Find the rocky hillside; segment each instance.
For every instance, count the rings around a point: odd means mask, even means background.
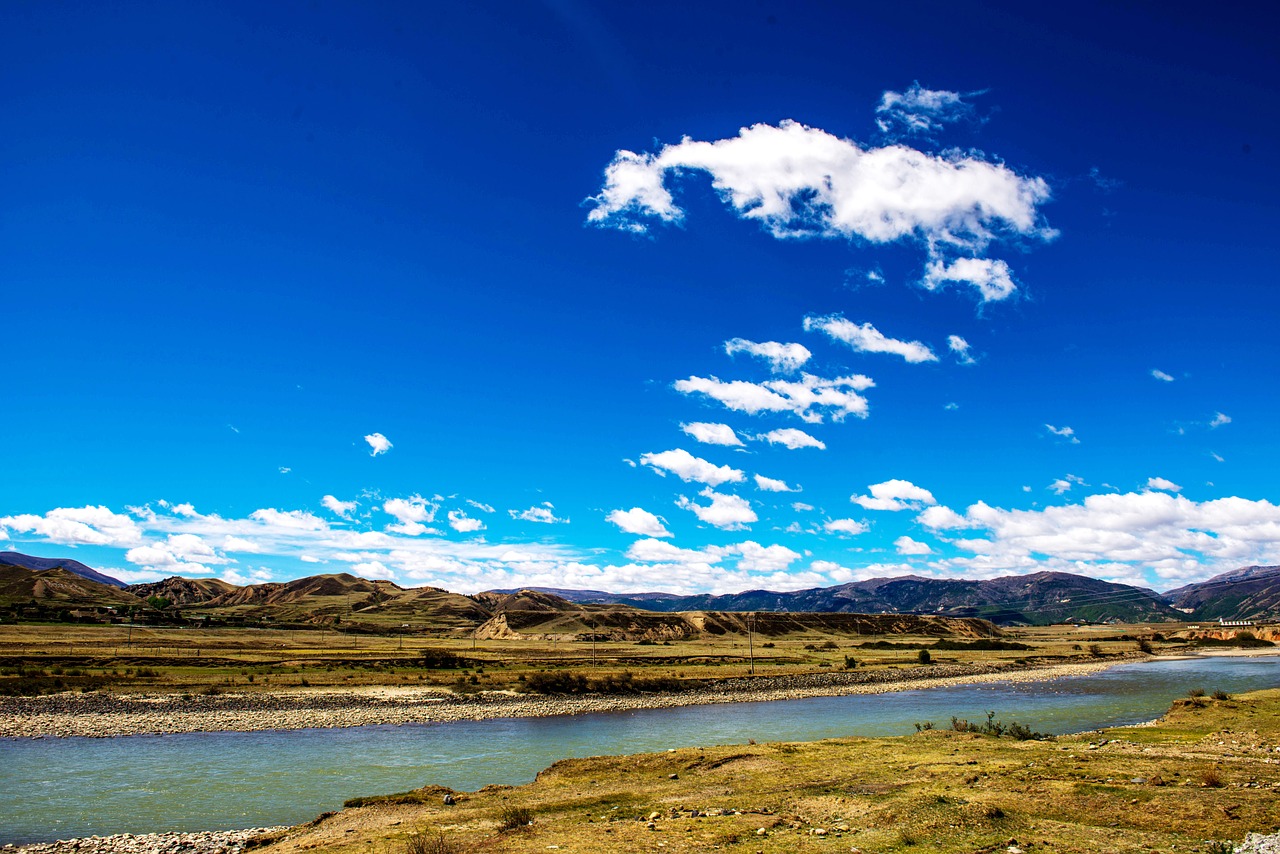
[[[136,606],[142,604],[138,598],[115,586],[96,582],[60,567],[38,570],[12,565],[0,565],[0,607],[19,608],[35,603],[38,607],[59,610],[86,609]]]
[[[787,592],[756,590],[734,594],[686,596],[658,593],[612,595],[593,592],[556,591],[563,598],[585,602],[607,602],[660,611],[749,611],[851,613],[913,613],[960,617],[981,617],[1002,624],[1043,625],[1067,620],[1141,622],[1177,620],[1185,617],[1152,591],[1066,573],[1043,572],[982,581],[929,579],[915,576],[871,580],[830,587]]]
[[[1206,581],[1188,585],[1168,592],[1163,596],[1171,605],[1188,613],[1196,620],[1274,620],[1280,618],[1280,566],[1255,566],[1241,568],[1215,576]]]

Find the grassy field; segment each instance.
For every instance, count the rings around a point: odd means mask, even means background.
[[[655,642],[572,641],[533,636],[511,639],[478,639],[466,636],[360,635],[332,631],[230,628],[209,629],[27,623],[0,626],[0,693],[36,693],[60,690],[161,691],[258,690],[305,687],[436,686],[457,690],[522,689],[542,675],[572,672],[597,680],[618,679],[628,672],[638,679],[687,682],[747,675],[775,675],[916,665],[923,646],[934,663],[1034,660],[1070,661],[1135,651],[1138,638],[1152,639],[1152,626],[1113,626],[1083,630],[1065,626],[1008,630],[1000,642],[1024,645],[1026,649],[949,649],[936,647],[937,638],[809,633],[770,638],[729,635],[708,639]],[[1151,640],[1155,651],[1178,651],[1180,643]],[[1177,627],[1159,626],[1166,635]]]
[[[940,728],[901,738],[726,746],[645,755],[567,760],[555,764],[527,786],[452,794],[456,804],[444,805],[445,789],[433,788],[356,802],[348,809],[297,830],[265,850],[277,854],[318,850],[383,854],[576,851],[887,852],[1201,852],[1221,854],[1248,832],[1274,832],[1280,824],[1277,797],[1280,792],[1280,690],[1229,698],[1200,697],[1179,701],[1158,726],[1125,728],[1037,742]]]

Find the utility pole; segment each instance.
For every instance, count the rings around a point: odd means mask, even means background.
[[[747,620],[749,643],[749,675],[754,675],[754,663],[753,636],[756,613],[752,612],[748,614]]]
[[[591,631],[592,647],[592,667],[596,668],[596,622],[594,618],[592,618],[591,623],[592,633]]]

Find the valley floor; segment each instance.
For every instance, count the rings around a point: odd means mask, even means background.
[[[271,692],[203,694],[153,694],[67,693],[34,697],[0,697],[0,738],[67,737],[108,737],[150,733],[263,730],[431,723],[513,717],[534,717],[735,702],[752,702],[894,691],[998,681],[1037,681],[1101,671],[1118,663],[1148,658],[1135,653],[1096,661],[1045,665],[1012,663],[951,664],[858,671],[723,679],[706,688],[670,693],[567,696],[543,696],[500,691],[459,694],[440,688],[374,687],[355,689],[291,689]]]

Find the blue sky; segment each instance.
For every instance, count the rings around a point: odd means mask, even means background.
[[[0,274],[7,339],[3,361],[8,412],[0,425],[0,548],[76,558],[127,580],[216,575],[240,583],[343,571],[466,592],[519,585],[684,592],[798,588],[900,574],[976,578],[1056,569],[1166,589],[1248,563],[1280,563],[1277,243],[1277,60],[1264,28],[1241,12],[1134,5],[1045,9],[924,3],[884,9],[840,4],[603,4],[553,0],[505,4],[7,3],[0,12]]]

